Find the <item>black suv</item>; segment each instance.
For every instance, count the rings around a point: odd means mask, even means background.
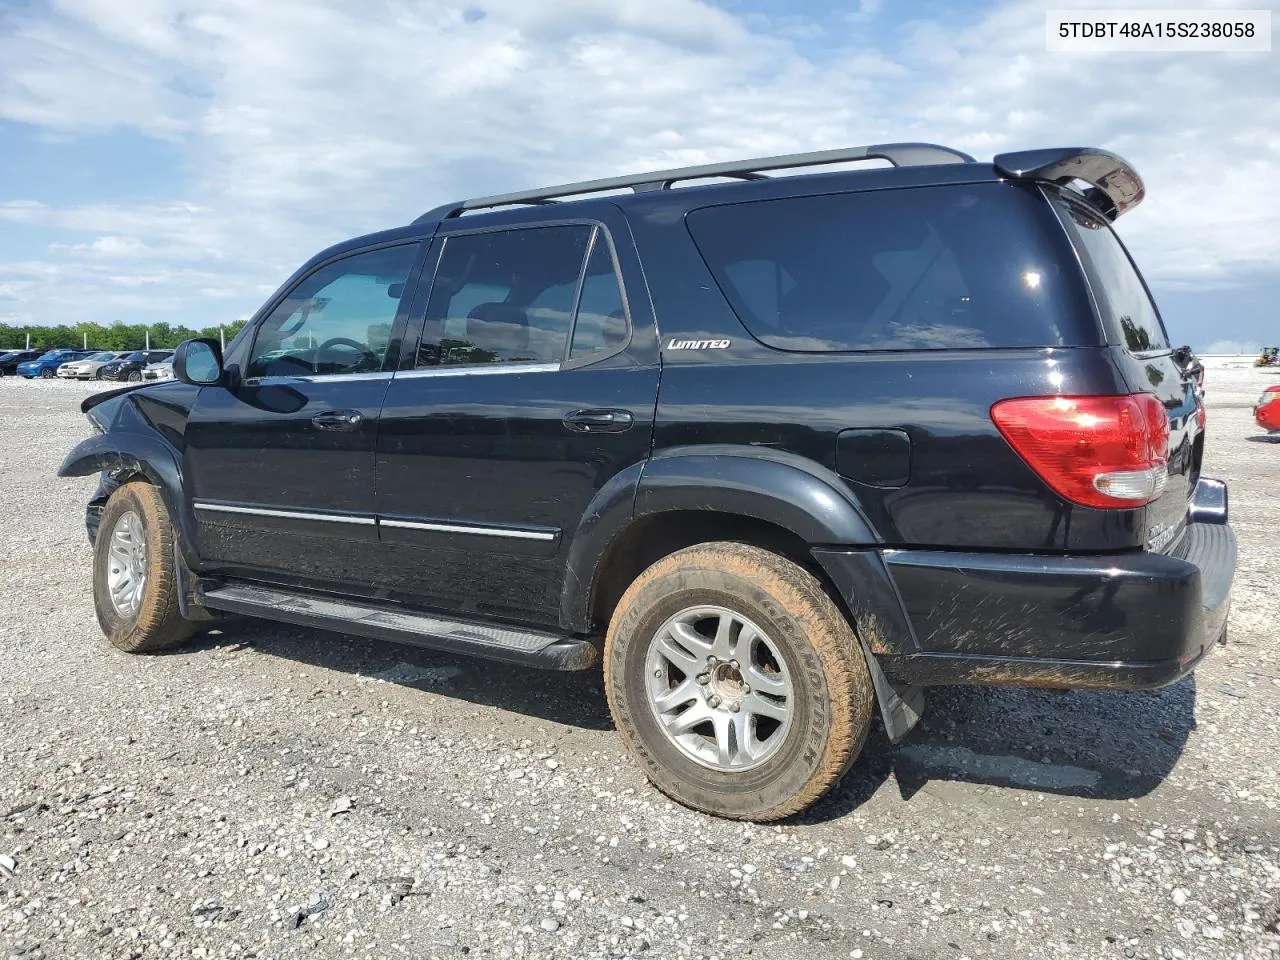
[[[38,359],[48,352],[48,349],[20,349],[18,350],[6,351],[0,350],[0,376],[15,376],[17,366],[28,361]]]
[[[1236,551],[1223,483],[1200,476],[1205,410],[1174,357],[1151,295],[1109,223],[1143,199],[1142,181],[1122,159],[1098,149],[1070,148],[1004,154],[987,163],[931,144],[895,144],[660,172],[447,204],[397,228],[336,245],[304,265],[221,354],[216,341],[188,340],[175,354],[175,381],[88,398],[82,407],[100,432],[70,453],[59,475],[104,473],[88,509],[97,615],[110,641],[129,652],[166,649],[219,610],[560,670],[603,668],[610,707],[623,740],[657,787],[686,805],[729,817],[770,821],[805,809],[853,764],[878,707],[893,740],[911,730],[929,685],[967,683],[1134,689],[1164,685],[1188,673],[1224,634]],[[763,172],[876,157],[893,166],[768,178]]]
[[[139,350],[121,357],[104,365],[99,372],[101,379],[118,381],[141,382],[143,378],[143,371],[148,365],[170,360],[174,355],[174,350]]]

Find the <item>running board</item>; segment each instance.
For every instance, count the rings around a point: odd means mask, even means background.
[[[319,596],[254,585],[230,584],[203,590],[202,603],[209,608],[308,627],[339,632],[546,669],[567,671],[588,669],[599,662],[599,648],[590,641],[543,632],[442,618],[401,608],[380,606],[370,603]]]

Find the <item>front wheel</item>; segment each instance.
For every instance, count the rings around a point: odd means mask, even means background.
[[[127,377],[127,382],[141,382],[143,378],[140,371],[131,371]]]
[[[40,375],[42,379],[53,379],[56,375],[54,371],[49,369],[42,370]]]
[[[615,611],[605,640],[605,682],[612,715],[625,744],[657,788],[686,806],[733,819],[772,821],[797,813],[821,797],[858,757],[870,727],[875,696],[868,668],[851,627],[812,574],[788,560],[763,549],[736,543],[709,543],[679,551],[653,564],[630,585]]]
[[[134,481],[123,485],[112,494],[104,509],[94,547],[93,590],[98,621],[109,642],[120,649],[130,653],[154,652],[175,647],[188,637],[196,624],[181,617],[177,594],[178,584],[172,525],[158,490],[148,482]]]

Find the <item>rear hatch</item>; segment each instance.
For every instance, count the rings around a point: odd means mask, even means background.
[[[1067,190],[1055,195],[1054,202],[1082,262],[1109,342],[1113,345],[1115,360],[1132,391],[1156,395],[1169,418],[1168,479],[1160,495],[1146,506],[1146,548],[1154,552],[1173,551],[1185,527],[1189,501],[1199,476],[1204,444],[1204,410],[1196,389],[1194,376],[1177,363],[1157,309],[1142,276],[1106,219],[1088,206],[1073,199]]]

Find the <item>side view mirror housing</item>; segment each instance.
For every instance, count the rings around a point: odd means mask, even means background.
[[[215,385],[223,381],[224,371],[221,347],[217,340],[200,338],[184,341],[176,349],[173,360],[174,377],[187,384],[199,386]]]

